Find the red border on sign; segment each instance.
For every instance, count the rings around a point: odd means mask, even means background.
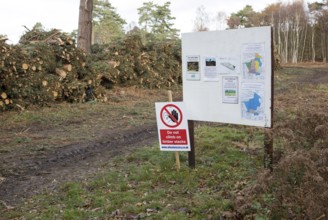
[[[160,114],[160,118],[163,124],[168,127],[173,128],[178,127],[182,122],[183,117],[182,112],[179,107],[173,104],[168,104],[163,107],[162,108]],[[177,109],[180,115],[180,119],[177,121],[175,120],[176,125],[171,125],[167,124],[163,118],[163,111],[165,111],[171,116],[173,117],[171,118],[174,118],[168,110],[166,108],[168,107],[172,107]]]

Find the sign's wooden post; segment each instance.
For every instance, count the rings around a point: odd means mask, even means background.
[[[273,170],[273,144],[272,129],[270,128],[265,128],[264,137],[264,167],[270,169],[271,173]]]
[[[177,170],[180,170],[180,165],[179,152],[177,151],[175,152],[176,164]],[[172,92],[171,90],[168,90],[168,101],[171,102],[173,101]]]
[[[190,140],[190,151],[188,153],[188,159],[189,167],[191,168],[195,168],[195,151],[194,134],[194,121],[192,120],[188,120],[188,125]]]
[[[272,130],[273,124],[273,117],[274,97],[274,68],[275,62],[274,55],[273,36],[273,31],[271,27],[271,119],[272,117],[271,123],[271,127],[269,128],[265,128],[264,135],[264,167],[270,169],[271,173],[273,170],[273,128]]]

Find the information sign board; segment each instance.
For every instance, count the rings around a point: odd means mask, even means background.
[[[183,99],[189,114],[189,120],[207,121],[265,127],[272,127],[272,55],[272,32],[271,27],[257,27],[255,28],[248,28],[219,31],[195,32],[182,34],[182,62],[183,84]]]

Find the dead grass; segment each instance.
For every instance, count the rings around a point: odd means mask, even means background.
[[[296,72],[294,69],[287,69],[288,74],[283,70],[277,74],[279,85],[278,89],[275,94],[274,131],[274,145],[276,154],[280,152],[279,160],[276,161],[273,174],[266,171],[260,172],[256,184],[244,190],[243,195],[244,203],[238,208],[238,212],[243,216],[254,217],[254,216],[272,219],[325,219],[328,215],[327,207],[328,201],[328,152],[327,148],[328,144],[328,114],[327,110],[328,104],[328,82],[323,81],[319,84],[303,83],[302,78],[312,76],[315,82],[315,69],[310,74],[307,69],[303,69],[298,67]]]
[[[328,68],[328,63],[318,62],[313,63],[311,62],[305,62],[303,63],[292,64],[292,63],[287,64],[283,64],[282,67],[295,67],[300,68],[298,67],[305,68],[326,68],[324,69]]]

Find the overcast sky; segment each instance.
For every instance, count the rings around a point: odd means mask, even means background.
[[[0,7],[0,35],[7,35],[9,39],[8,43],[17,43],[20,37],[26,30],[23,26],[31,28],[38,22],[41,22],[46,29],[56,28],[66,32],[70,32],[77,29],[78,23],[79,4],[80,0],[1,0]],[[200,0],[171,0],[171,11],[173,16],[176,17],[175,26],[183,33],[193,31],[193,22],[196,16],[197,7],[204,6],[209,15],[214,17],[217,12],[223,11],[228,15],[233,12],[241,10],[247,4],[251,5],[255,11],[262,11],[268,4],[277,2],[277,0]],[[110,1],[122,18],[126,20],[128,24],[132,22],[138,23],[137,8],[141,7],[143,3],[149,1],[141,0],[110,0]],[[170,0],[153,0],[153,3],[162,4]]]

